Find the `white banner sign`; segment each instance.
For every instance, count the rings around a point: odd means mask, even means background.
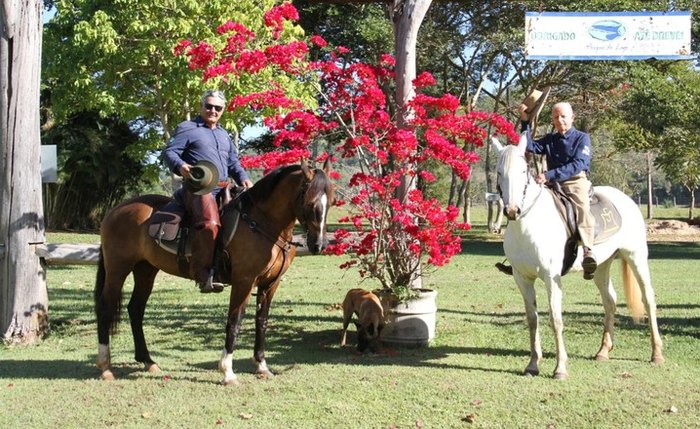
[[[40,162],[41,175],[43,183],[57,183],[57,156],[56,145],[41,145]]]
[[[607,12],[603,13],[587,12],[582,13],[526,12],[525,19],[525,51],[527,59],[542,60],[635,60],[652,58],[663,59],[691,59],[696,57],[691,55],[691,12]]]

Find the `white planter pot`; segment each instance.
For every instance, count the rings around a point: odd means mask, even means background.
[[[419,297],[402,303],[396,303],[392,296],[376,291],[384,308],[386,324],[381,336],[382,342],[388,345],[411,347],[422,347],[428,345],[435,335],[436,317],[437,308],[436,303],[437,290],[421,289]]]

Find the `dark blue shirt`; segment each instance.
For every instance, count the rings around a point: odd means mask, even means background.
[[[229,135],[219,124],[212,130],[200,116],[193,120],[183,122],[178,125],[173,136],[168,143],[163,153],[163,157],[166,164],[174,173],[179,174],[180,167],[184,164],[195,165],[198,161],[207,160],[218,166],[219,180],[224,180],[230,176],[240,184],[249,178],[239,161],[237,151]]]
[[[557,132],[547,134],[539,139],[533,139],[529,125],[523,122],[523,127],[527,137],[527,151],[537,154],[545,154],[547,163],[547,169],[545,176],[547,180],[559,182],[567,180],[580,173],[590,171],[592,152],[591,142],[588,134],[579,130],[572,126],[564,135]]]

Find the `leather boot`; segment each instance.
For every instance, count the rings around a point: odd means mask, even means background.
[[[597,261],[595,256],[590,248],[584,246],[584,254],[582,262],[583,272],[583,279],[589,280],[594,278],[594,274],[597,268]]]
[[[224,289],[222,284],[213,282],[213,270],[212,263],[214,255],[214,247],[220,224],[218,209],[216,202],[212,194],[196,195],[187,192],[187,200],[193,220],[192,237],[192,257],[190,263],[190,275],[194,280],[202,293],[220,292]]]

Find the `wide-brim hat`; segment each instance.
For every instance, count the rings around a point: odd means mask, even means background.
[[[547,87],[542,91],[535,89],[530,92],[527,97],[523,100],[522,104],[526,104],[527,108],[525,112],[528,114],[530,121],[535,122],[541,112],[543,108],[550,91],[550,87]]]
[[[190,192],[196,195],[203,195],[209,193],[217,186],[219,179],[219,174],[217,166],[213,163],[209,161],[200,161],[190,169],[190,176],[183,180],[185,188]]]

